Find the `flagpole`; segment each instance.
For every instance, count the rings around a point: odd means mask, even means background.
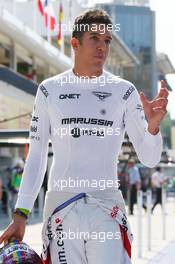
[[[62,34],[62,38],[61,47],[61,52],[64,53],[64,31],[61,30]],[[61,26],[62,26],[62,25],[61,24]]]
[[[36,33],[37,31],[37,0],[34,0],[33,3],[33,29]]]
[[[61,12],[60,24],[61,36],[61,51],[64,55],[64,31],[62,29],[62,23],[64,19],[63,16],[63,4],[62,0],[60,0],[60,4],[61,8],[60,12]]]
[[[48,20],[47,33],[47,39],[50,44],[51,44],[51,17],[49,13],[48,14]]]
[[[70,26],[72,23],[72,2],[73,1],[69,0],[69,20]],[[71,45],[71,56],[72,62],[74,59],[74,53]]]
[[[71,23],[72,19],[72,2],[73,1],[69,0],[69,23]]]
[[[16,0],[13,0],[12,5],[12,13],[15,17],[16,15]]]

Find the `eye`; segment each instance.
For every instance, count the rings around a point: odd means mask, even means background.
[[[107,45],[110,45],[111,41],[110,39],[106,39],[105,42]]]
[[[94,35],[94,36],[91,37],[91,39],[96,40],[98,40],[98,37]]]

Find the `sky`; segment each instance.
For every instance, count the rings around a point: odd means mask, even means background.
[[[171,0],[151,0],[151,6],[153,10],[156,10],[156,44],[157,50],[163,51],[164,52],[168,54],[172,62],[174,67],[175,67],[175,51],[174,53],[175,45],[175,34],[174,30],[175,26],[175,17],[174,13],[175,7],[175,1]]]

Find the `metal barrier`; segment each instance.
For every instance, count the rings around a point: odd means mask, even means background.
[[[138,240],[138,257],[140,258],[142,257],[143,233],[143,220],[142,216],[143,198],[143,194],[141,190],[140,189],[137,193],[137,211],[138,209],[137,217],[138,227],[137,232]],[[152,232],[151,233],[152,227],[152,220],[151,222],[152,214],[152,192],[151,190],[147,190],[146,197],[147,195],[147,248],[150,252],[151,248]],[[165,188],[162,188],[162,239],[165,240],[166,238],[166,192]]]
[[[148,237],[147,246],[148,250],[151,250],[151,216],[152,200],[152,192],[151,190],[147,190],[147,223]]]
[[[166,192],[164,187],[162,187],[162,237],[164,241],[166,238]]]
[[[141,258],[142,256],[142,210],[143,198],[143,194],[141,190],[140,189],[137,193],[137,198],[138,214],[138,257]]]

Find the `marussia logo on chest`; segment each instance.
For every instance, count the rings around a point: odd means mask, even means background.
[[[93,91],[92,94],[93,94],[97,97],[102,101],[104,101],[106,98],[111,96],[112,94],[113,93],[103,92]]]

